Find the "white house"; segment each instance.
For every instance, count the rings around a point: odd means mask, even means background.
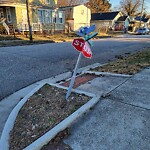
[[[73,31],[75,31],[79,29],[80,27],[89,26],[90,26],[91,14],[91,13],[90,9],[83,5],[76,5],[74,6],[70,6],[60,7],[59,9],[63,10],[64,12],[65,10],[66,22],[66,27],[69,31],[69,29]]]

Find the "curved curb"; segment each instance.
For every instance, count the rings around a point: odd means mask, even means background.
[[[9,150],[9,145],[8,140],[9,142],[9,136],[10,132],[13,128],[15,120],[19,111],[26,102],[30,96],[31,96],[37,91],[45,84],[47,83],[52,85],[52,84],[65,79],[70,78],[72,73],[70,72],[66,72],[68,73],[65,73],[58,75],[57,76],[46,79],[40,81],[35,83],[34,85],[37,86],[37,87],[33,89],[31,88],[28,89],[32,89],[31,92],[24,97],[14,108],[11,112],[6,122],[3,130],[1,135],[0,144],[0,148],[2,148],[4,150]],[[79,73],[84,73],[91,68],[95,68],[95,67],[103,65],[104,64],[96,63],[79,69],[78,72]],[[87,95],[92,95],[86,92],[82,92],[77,90],[72,90],[78,93],[81,93]],[[11,96],[9,96],[9,99],[11,99]],[[63,86],[59,86],[61,89],[62,87]],[[68,89],[64,87],[63,87],[64,89]],[[29,87],[31,86],[26,87],[25,89]],[[94,96],[93,94],[92,98]],[[21,91],[23,90],[18,90]],[[13,95],[16,93],[12,94]],[[7,99],[6,97],[5,99]],[[92,101],[94,101],[93,99]],[[94,107],[94,104],[93,105]]]
[[[57,125],[42,136],[38,139],[22,150],[39,150],[45,145],[61,131],[62,131],[71,125],[74,121],[80,117],[85,113],[99,101],[100,97],[90,93],[78,90],[72,90],[72,92],[75,92],[80,94],[84,94],[91,97],[94,97],[85,104],[77,110],[72,114]],[[68,88],[58,85],[51,84],[49,85],[53,85],[59,88],[65,89],[69,89]]]
[[[9,150],[9,136],[10,132],[13,128],[16,118],[19,112],[22,107],[26,102],[30,96],[31,96],[42,87],[45,83],[42,84],[37,87],[22,99],[15,107],[10,114],[7,120],[2,133],[0,143],[0,148],[2,148],[2,150]]]
[[[46,144],[55,136],[61,131],[68,127],[71,123],[83,114],[92,107],[99,101],[99,97],[89,93],[82,91],[76,90],[72,90],[72,91],[80,94],[84,94],[88,96],[93,97],[93,98],[86,103],[86,104],[81,107],[76,111],[51,130],[38,139],[30,145],[29,146],[24,149],[26,150],[38,150],[44,146]],[[0,148],[2,148],[4,150],[9,150],[9,135],[11,131],[12,130],[17,116],[20,110],[27,101],[29,97],[30,97],[42,87],[44,86],[46,82],[45,82],[41,84],[33,90],[20,101],[12,111],[9,116],[4,127],[1,138],[0,143]],[[66,90],[69,88],[54,84],[47,83],[50,85],[55,86],[59,88],[66,89]]]

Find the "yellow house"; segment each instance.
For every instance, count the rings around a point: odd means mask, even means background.
[[[74,6],[70,6],[60,7],[61,10],[65,11],[66,21],[66,27],[69,31],[69,29],[73,31],[75,31],[79,29],[80,27],[89,26],[90,26],[91,14],[91,13],[90,9],[83,5],[76,5]]]
[[[31,25],[32,27],[32,31],[46,32],[48,31],[53,32],[51,31],[60,32],[64,31],[64,27],[65,17],[64,13],[62,10],[56,9],[57,4],[57,0],[28,0],[29,4],[29,13]],[[14,28],[20,32],[28,31],[27,11],[26,6],[26,0],[0,0],[0,23],[1,23],[5,22],[8,26],[11,32],[12,27],[13,28]]]

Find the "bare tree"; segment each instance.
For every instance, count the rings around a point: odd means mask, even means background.
[[[88,0],[90,1],[86,3],[86,5],[90,10],[91,8],[91,11],[92,13],[96,13],[110,11],[111,5],[109,2],[109,0]]]
[[[141,6],[141,0],[121,0],[120,5],[122,12],[123,12],[128,15],[130,16],[139,15],[140,14]]]
[[[68,6],[68,0],[58,0],[57,4],[59,5],[57,6]]]
[[[69,6],[83,4],[85,3],[89,0],[58,0],[58,5],[61,6]]]

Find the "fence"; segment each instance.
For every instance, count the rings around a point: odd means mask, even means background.
[[[32,26],[32,32],[35,33],[41,34],[44,33],[44,34],[47,33],[54,34],[55,32],[64,31],[65,27],[65,25],[63,24],[54,24],[56,23],[45,24],[33,23]],[[20,23],[21,24],[13,25],[15,24],[8,25],[10,34],[25,34],[29,32],[29,29],[28,24],[24,24]],[[4,24],[0,24],[0,34],[7,34],[6,29],[3,25]]]

